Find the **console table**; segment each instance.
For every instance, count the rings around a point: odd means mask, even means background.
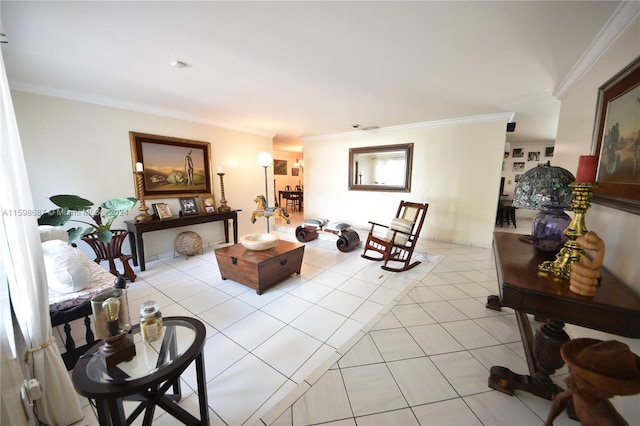
[[[192,225],[220,221],[224,221],[225,242],[229,243],[229,229],[228,224],[229,220],[233,220],[233,235],[234,243],[238,243],[238,234],[237,213],[242,210],[232,210],[228,212],[208,214],[188,215],[166,219],[138,222],[133,220],[125,221],[129,234],[129,241],[135,267],[139,265],[142,272],[146,269],[145,262],[143,234],[149,232],[187,226]]]
[[[509,233],[494,232],[494,249],[500,292],[500,304],[514,309],[523,343],[530,375],[519,375],[504,367],[495,366],[490,369],[489,387],[513,396],[513,390],[522,390],[549,400],[563,390],[552,382],[550,375],[565,364],[560,355],[560,347],[570,338],[563,329],[565,322],[617,335],[634,338],[640,338],[640,297],[605,269],[601,270],[602,279],[594,297],[585,297],[570,292],[568,281],[538,272],[538,266],[542,261],[554,260],[554,256],[539,251],[521,235]],[[534,336],[527,314],[548,318],[547,323],[538,329]]]

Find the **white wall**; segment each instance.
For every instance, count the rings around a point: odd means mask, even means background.
[[[592,153],[592,143],[598,88],[618,72],[640,55],[640,19],[637,19],[589,71],[562,102],[555,152],[556,164],[576,173],[579,156]],[[606,245],[605,266],[608,268],[640,294],[640,262],[638,262],[640,249],[640,216],[595,204],[593,204],[586,217],[587,227],[601,235]]]
[[[381,223],[388,223],[395,213],[400,200],[429,203],[429,208],[422,232],[422,237],[440,241],[487,247],[491,245],[494,226],[505,137],[506,119],[462,124],[435,125],[396,131],[370,132],[359,131],[338,135],[303,140],[305,156],[305,217],[324,217],[334,221],[345,221],[358,228],[366,228],[369,220]],[[392,192],[348,191],[348,148],[369,146],[410,143],[414,143],[413,177],[410,193]]]
[[[230,207],[243,210],[239,214],[239,235],[261,231],[266,226],[262,218],[252,225],[248,217],[255,208],[255,195],[264,193],[264,169],[257,163],[257,154],[262,151],[272,152],[272,141],[270,137],[262,136],[137,112],[21,92],[13,90],[12,94],[35,206],[47,210],[54,207],[47,197],[55,194],[66,193],[81,195],[97,204],[114,197],[136,196],[129,137],[131,131],[210,142],[213,172],[220,166],[224,169],[225,196]],[[145,250],[148,260],[157,255],[172,253],[174,236],[187,229],[198,232],[206,243],[216,244],[224,240],[222,222],[154,232],[145,234]],[[177,198],[165,200],[147,200],[148,207],[153,202],[168,202],[174,215],[180,210]],[[212,184],[218,206],[220,199],[220,184],[218,176],[214,174]],[[123,219],[133,219],[138,212],[136,206],[127,217],[116,221],[114,228],[124,228]],[[85,244],[78,245],[90,255],[92,250]],[[274,179],[271,166],[268,170],[270,182]]]
[[[640,18],[634,22],[578,83],[562,102],[555,148],[556,164],[576,173],[579,155],[592,154],[592,136],[594,125],[598,88],[618,72],[640,55]],[[598,233],[606,243],[605,267],[640,295],[640,216],[596,204],[592,205],[586,216],[586,224],[589,229]],[[572,338],[588,337],[606,340],[614,339],[627,343],[633,352],[640,355],[640,339],[630,339],[619,336],[610,335],[567,324],[567,329]],[[624,397],[617,397],[612,400],[616,407],[626,419],[632,423],[639,418],[638,403],[638,395]]]

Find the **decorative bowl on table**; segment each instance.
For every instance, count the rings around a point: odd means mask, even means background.
[[[258,233],[254,234],[251,234],[240,237],[240,242],[246,249],[258,251],[267,250],[273,247],[278,243],[279,237],[275,235],[264,233]]]

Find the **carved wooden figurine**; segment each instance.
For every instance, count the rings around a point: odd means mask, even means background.
[[[588,233],[576,239],[576,241],[583,249],[595,252],[593,260],[582,254],[580,262],[573,263],[571,267],[570,282],[570,291],[583,296],[593,296],[599,283],[600,275],[600,268],[602,267],[605,253],[605,245],[603,241],[595,232],[589,231]]]
[[[566,380],[567,390],[557,394],[553,401],[545,426],[551,426],[554,420],[565,408],[571,399],[575,413],[583,426],[609,426],[628,425],[624,418],[617,412],[609,400],[612,396],[621,395],[631,395],[640,393],[640,358],[632,352],[626,344],[618,341],[604,341],[588,338],[572,339],[561,347],[561,354],[568,366],[571,374]]]

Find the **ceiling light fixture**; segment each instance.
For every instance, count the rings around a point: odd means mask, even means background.
[[[188,66],[189,65],[185,62],[179,60],[175,60],[171,62],[171,65],[176,68],[183,68]]]

